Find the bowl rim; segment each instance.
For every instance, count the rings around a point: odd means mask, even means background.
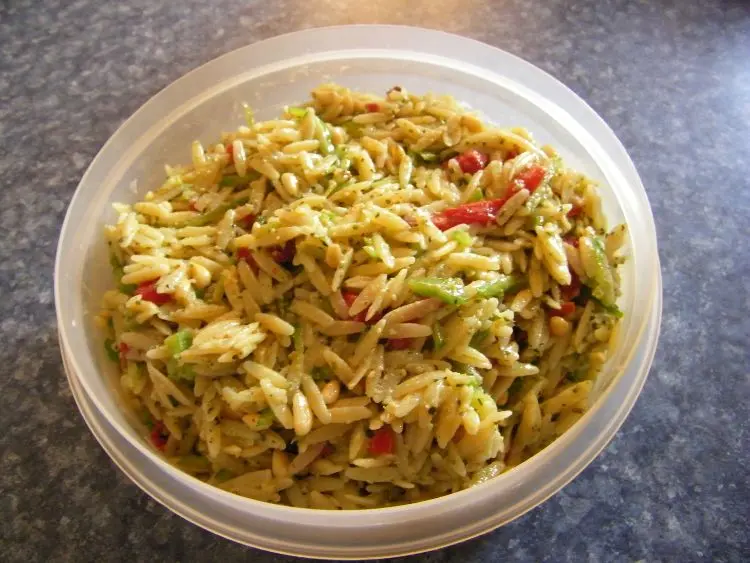
[[[216,66],[251,50],[270,49],[279,41],[287,41],[293,37],[302,43],[322,34],[335,34],[342,31],[355,29],[359,32],[402,34],[429,36],[434,41],[449,41],[513,60],[518,65],[554,83],[576,102],[578,111],[584,111],[589,119],[593,119],[609,138],[610,150],[615,151],[631,177],[627,183],[649,211],[649,216],[645,218],[654,252],[653,271],[658,287],[647,307],[658,309],[659,320],[661,313],[661,278],[656,247],[656,232],[645,191],[635,168],[622,145],[606,123],[581,99],[563,84],[537,67],[509,53],[477,41],[440,31],[404,26],[359,25],[316,28],[281,35],[234,50],[202,65],[174,81],[151,98],[118,128],[104,145],[92,162],[80,182],[68,208],[58,244],[55,265],[55,298],[63,350],[71,350],[64,316],[59,305],[64,298],[60,281],[66,235],[71,227],[69,223],[70,211],[81,197],[81,190],[101,154],[111,149],[124,129],[147,108],[160,103],[168,93],[176,91],[188,80]],[[574,438],[601,407],[614,384],[614,379],[609,388],[576,424],[547,448],[527,461],[485,484],[438,498],[402,506],[360,510],[357,515],[368,514],[381,516],[415,512],[415,507],[437,509],[448,499],[466,497],[505,481],[533,462],[541,464],[567,445]],[[119,435],[161,468],[181,480],[192,480],[209,490],[221,500],[246,503],[248,507],[258,505],[271,516],[280,519],[291,513],[298,515],[305,512],[318,516],[321,511],[272,504],[237,496],[206,484],[176,469],[148,447],[143,440],[137,441],[116,422],[110,419],[85,379],[78,377],[83,389],[96,408]],[[589,450],[566,469],[576,466],[578,470],[562,479],[556,479],[539,503],[543,501],[570,481],[606,446],[626,417],[627,411],[615,426],[600,436],[594,448]],[[642,373],[630,389],[629,411],[645,381],[656,347],[655,338],[651,344],[650,356]],[[339,519],[342,526],[352,515],[344,512],[327,514],[327,518]],[[648,325],[647,318],[640,325],[637,341],[641,341]],[[80,371],[76,357],[71,353],[69,359],[77,375]],[[413,45],[409,45],[409,52],[423,54]],[[633,357],[634,349],[622,365],[627,365]],[[494,72],[493,68],[476,67],[486,72]],[[463,67],[471,64],[458,58]],[[77,330],[88,330],[85,326]]]

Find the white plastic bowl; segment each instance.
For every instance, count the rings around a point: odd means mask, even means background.
[[[188,520],[232,540],[277,552],[321,558],[370,558],[395,556],[437,548],[487,532],[531,510],[574,478],[608,443],[631,409],[650,369],[659,331],[662,295],[655,229],[647,197],[635,168],[614,133],[579,97],[543,71],[505,52],[465,38],[417,28],[385,26],[348,26],[301,31],[254,44],[222,56],[179,79],[144,105],[109,140],[84,175],[67,212],[59,243],[55,274],[55,294],[61,345],[71,386],[85,420],[114,461],[148,494]],[[351,512],[328,513],[273,505],[235,496],[207,485],[170,466],[144,439],[120,405],[115,371],[104,356],[101,335],[91,323],[104,291],[112,284],[102,226],[115,218],[110,202],[133,201],[163,179],[163,164],[189,162],[189,141],[195,138],[208,142],[242,123],[241,102],[251,103],[260,119],[274,117],[284,105],[305,100],[313,87],[327,80],[368,91],[382,92],[396,84],[415,92],[451,93],[497,123],[529,127],[539,141],[554,145],[570,165],[601,181],[605,212],[611,224],[625,221],[630,229],[630,259],[622,270],[623,294],[620,304],[625,313],[616,350],[595,388],[599,397],[588,413],[561,438],[524,464],[483,485],[434,500],[401,507]]]

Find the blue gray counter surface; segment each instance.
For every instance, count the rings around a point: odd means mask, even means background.
[[[567,84],[609,123],[629,151],[643,179],[656,220],[664,282],[664,318],[657,356],[641,397],[615,439],[577,479],[546,503],[499,530],[463,544],[412,558],[412,562],[516,561],[589,562],[616,561],[749,561],[750,439],[748,432],[750,368],[750,3],[728,0],[679,1],[675,0],[454,0],[361,2],[350,0],[253,0],[156,2],[152,0],[5,0],[0,3],[0,512],[0,559],[4,561],[292,561],[218,538],[175,516],[138,489],[111,462],[85,426],[70,393],[59,354],[52,287],[55,247],[66,208],[86,167],[116,128],[152,95],[188,71],[228,51],[271,36],[309,27],[353,23],[408,24],[440,29],[478,39],[525,58]]]

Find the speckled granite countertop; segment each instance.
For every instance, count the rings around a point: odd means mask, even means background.
[[[524,57],[568,84],[606,119],[625,144],[642,175],[657,222],[664,279],[664,321],[658,355],[640,400],[616,438],[597,460],[560,494],[514,523],[479,539],[411,560],[421,561],[737,561],[750,559],[747,522],[750,515],[748,414],[750,234],[750,5],[718,0],[700,2],[654,1],[455,1],[359,3],[343,0],[198,2],[18,0],[0,3],[0,292],[0,514],[0,559],[8,561],[232,560],[285,561],[289,559],[238,546],[193,526],[151,500],[116,469],[88,431],[69,392],[57,348],[51,274],[56,242],[67,204],[85,168],[113,131],[150,96],[189,70],[225,52],[254,41],[306,27],[348,23],[401,23],[437,28],[479,39]]]

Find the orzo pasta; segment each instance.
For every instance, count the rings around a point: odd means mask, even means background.
[[[607,232],[595,183],[565,166],[553,149],[538,146],[527,131],[490,126],[446,96],[417,96],[395,87],[384,97],[358,93],[336,85],[322,85],[305,105],[287,108],[278,119],[256,122],[248,111],[248,123],[210,147],[194,141],[191,166],[166,168],[166,181],[135,204],[115,204],[119,219],[105,229],[118,286],[105,294],[99,319],[109,334],[105,348],[121,369],[121,384],[129,401],[150,429],[150,440],[175,466],[217,487],[255,499],[319,509],[363,509],[413,502],[450,493],[494,477],[540,451],[573,425],[587,408],[589,392],[604,362],[621,312],[616,307],[625,225]]]

